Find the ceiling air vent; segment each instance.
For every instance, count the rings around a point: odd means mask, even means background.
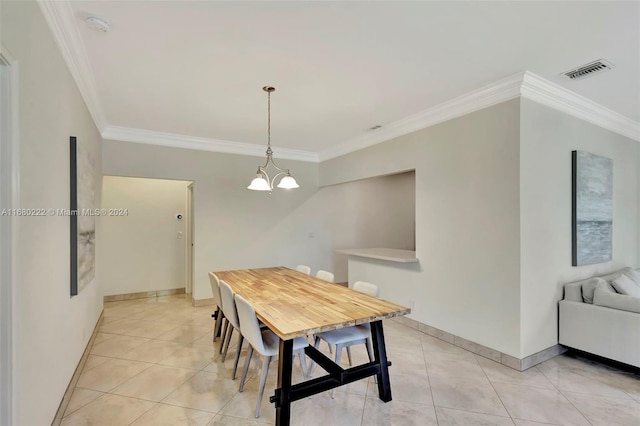
[[[603,59],[601,59],[596,61],[589,63],[574,69],[567,72],[562,73],[562,75],[570,79],[575,80],[584,78],[606,71],[613,69],[614,65]]]

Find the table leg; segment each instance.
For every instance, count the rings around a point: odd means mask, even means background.
[[[380,365],[380,372],[377,376],[379,397],[383,402],[388,402],[392,400],[391,390],[389,377],[388,366],[382,321],[375,321],[371,323],[372,340],[375,362]]]
[[[290,411],[291,403],[290,399],[291,393],[292,371],[293,365],[293,340],[280,340],[279,347],[278,374],[278,387],[280,390],[280,403],[276,405],[276,425],[281,426],[288,426],[290,423]]]

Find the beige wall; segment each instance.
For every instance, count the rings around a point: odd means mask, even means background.
[[[640,145],[636,142],[563,113],[524,99],[509,102],[322,163],[319,178],[321,185],[347,181],[412,168],[416,168],[416,241],[420,267],[398,267],[393,284],[382,284],[381,295],[414,308],[414,319],[519,358],[524,358],[557,343],[557,301],[561,299],[563,283],[610,271],[626,265],[638,266],[640,259]],[[612,262],[575,268],[571,266],[571,150],[584,150],[614,159],[614,242]],[[374,280],[363,265],[348,280]]]
[[[25,425],[50,424],[101,312],[102,303],[98,288],[101,268],[97,262],[95,279],[78,296],[70,298],[69,217],[46,216],[42,217],[23,217],[18,220],[17,266],[18,280],[15,286],[14,365],[14,424]],[[93,154],[97,183],[101,175],[100,138],[76,85],[55,43],[44,18],[36,2],[2,2],[1,38],[3,43],[18,62],[19,78],[20,202],[21,208],[69,208],[69,137],[73,135]],[[98,227],[96,240],[102,236]]]
[[[519,100],[513,100],[325,162],[320,165],[320,185],[343,182],[415,168],[416,192],[416,251],[421,265],[402,269],[402,279],[380,282],[381,293],[390,299],[414,307],[411,318],[514,356],[520,355],[520,298],[519,137]],[[348,280],[362,279],[350,275]],[[375,277],[365,277],[375,282]]]
[[[290,191],[277,189],[271,194],[247,190],[247,186],[255,175],[257,165],[263,163],[264,158],[147,145],[106,140],[103,144],[103,170],[105,175],[185,180],[194,181],[194,281],[193,294],[194,300],[212,298],[207,272],[218,270],[263,267],[277,265],[294,266],[312,259],[326,258],[330,252],[330,234],[320,219],[322,214],[311,207],[313,197],[317,191],[317,164],[293,161],[277,161],[281,166],[290,168],[301,187]],[[329,266],[323,263],[313,266]]]
[[[640,251],[639,227],[640,169],[640,144],[625,137],[526,99],[521,100],[521,150],[520,157],[521,179],[521,233],[522,237],[521,298],[521,354],[534,353],[557,343],[557,302],[563,295],[562,284],[617,269],[623,266],[638,266]],[[613,261],[605,263],[576,267],[571,266],[571,150],[582,150],[613,159],[613,215]]]
[[[120,216],[106,216],[102,218],[101,259],[103,271],[101,278],[101,290],[103,295],[111,295],[181,288],[185,287],[186,226],[186,202],[188,181],[184,181],[104,176],[103,181],[102,207],[107,210],[126,209],[127,214]],[[183,220],[177,220],[177,214],[182,214]]]
[[[5,216],[0,218],[0,425],[11,424],[13,401],[13,383],[12,372],[13,368],[12,341],[13,326],[12,319],[12,281],[13,268],[12,261],[11,217]],[[5,61],[10,61],[9,54],[2,44],[2,34],[0,30],[0,53],[2,57],[0,63],[0,204],[3,209],[12,207],[13,162],[11,160],[14,142],[10,121],[13,113],[12,98],[12,70]],[[2,5],[0,1],[0,24],[2,21]]]
[[[324,213],[322,219],[327,225],[332,237],[331,245],[334,249],[382,247],[415,250],[415,172],[397,174],[355,181],[321,188],[314,200],[316,207]],[[347,255],[332,252],[330,270],[334,272],[337,282],[344,282],[348,281]]]
[[[292,191],[274,190],[272,195],[246,190],[255,168],[262,158],[112,141],[103,141],[103,166],[105,174],[117,176],[134,176],[150,178],[194,180],[194,299],[206,299],[211,297],[207,271],[279,265],[294,267],[298,264],[307,264],[315,271],[322,269],[336,272],[336,281],[347,281],[346,257],[335,253],[336,248],[383,246],[412,249],[414,234],[414,180],[411,174],[391,176],[319,189],[317,183],[317,164],[291,161],[278,161],[290,169],[302,187]],[[105,248],[101,255],[107,259],[111,256]],[[109,250],[118,250],[113,244]]]

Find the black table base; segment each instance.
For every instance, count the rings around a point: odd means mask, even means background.
[[[322,368],[327,371],[328,375],[306,381],[295,385],[291,385],[292,378],[293,340],[280,340],[279,351],[278,387],[270,400],[276,406],[276,425],[290,425],[290,410],[292,402],[371,376],[376,375],[377,377],[379,398],[386,403],[392,399],[388,368],[392,364],[387,360],[382,321],[371,322],[371,329],[374,357],[374,361],[345,370],[312,346],[306,346],[305,351],[306,355],[314,361]]]

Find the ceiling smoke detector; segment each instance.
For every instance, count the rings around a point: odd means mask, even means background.
[[[106,33],[110,29],[110,25],[108,21],[102,18],[94,16],[90,16],[85,19],[85,21],[88,27],[93,30],[102,32]]]
[[[603,59],[600,59],[563,73],[561,75],[573,80],[581,79],[606,71],[613,69],[615,66],[609,62]]]

